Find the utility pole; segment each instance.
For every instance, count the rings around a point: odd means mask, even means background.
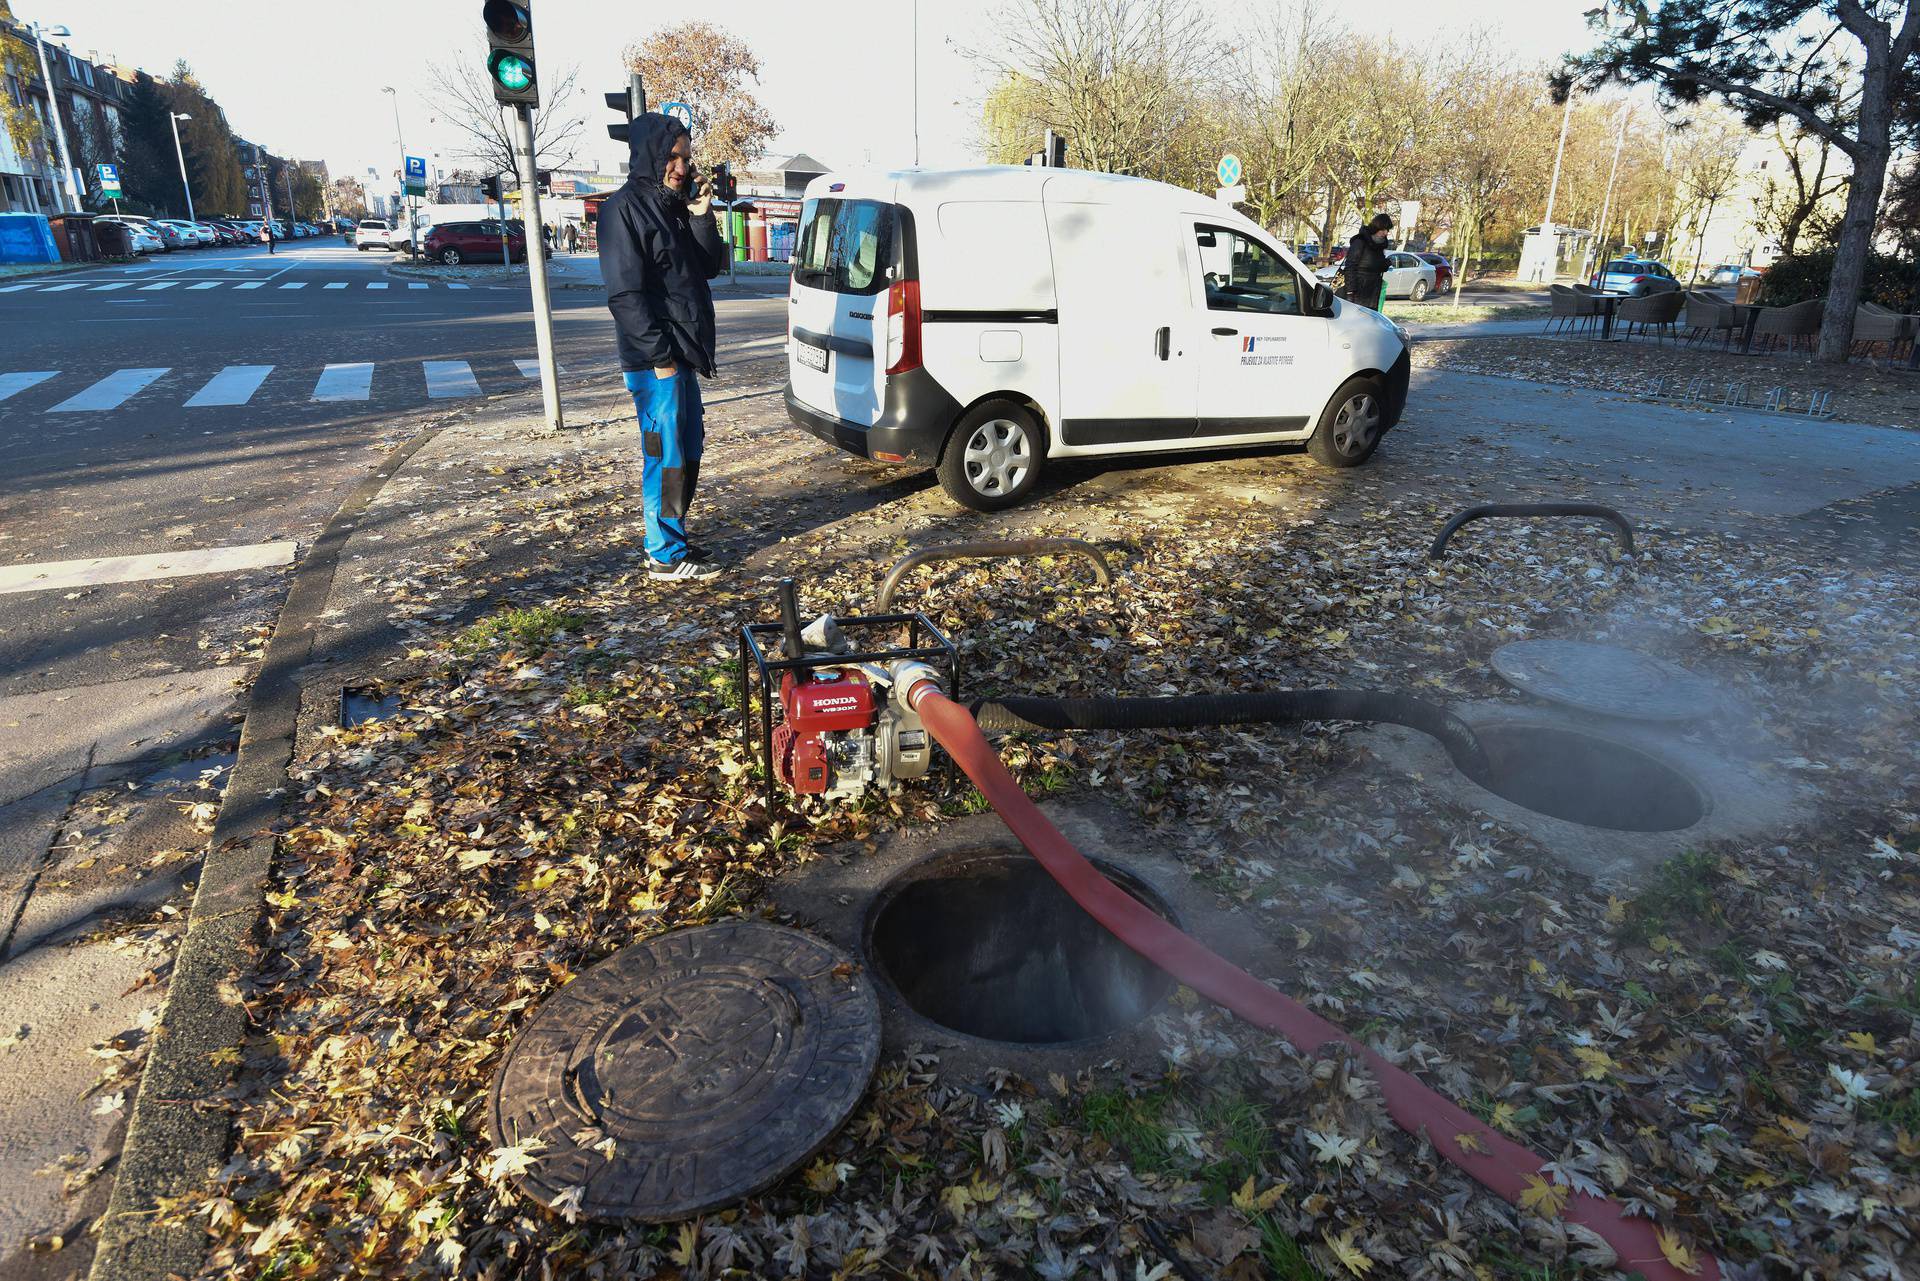
[[[1573,103],[1573,92],[1569,90],[1557,146],[1545,216],[1542,226],[1542,232],[1547,241],[1547,280],[1550,284],[1557,274],[1559,238],[1553,221],[1558,182],[1561,174],[1565,146]]]
[[[401,171],[402,197],[406,204],[408,212],[409,259],[417,258],[419,249],[414,216],[416,208],[412,203],[412,197],[405,192],[406,182],[405,167],[406,151],[397,98],[397,90],[391,86],[384,86],[381,91],[392,96],[397,139],[402,159]]]
[[[539,200],[532,108],[524,103],[514,106],[518,148],[516,159],[519,166],[522,204],[525,215],[529,270],[545,416],[550,430],[563,430],[565,425],[559,396],[546,258]]]
[[[1623,103],[1619,130],[1617,136],[1599,225],[1596,230],[1600,254],[1599,259],[1603,272],[1608,257],[1606,236],[1618,167],[1631,110],[1631,103]],[[1586,275],[1584,267],[1581,274]]]
[[[177,122],[183,119],[192,120],[191,114],[170,112],[169,116],[176,148],[176,153],[186,201],[189,222],[195,221],[195,217],[190,185],[184,161],[184,156]]]
[[[917,168],[920,163],[920,142],[918,108],[919,104],[918,69],[918,8],[919,0],[913,0],[912,9],[912,71],[914,164]]]
[[[71,30],[62,24],[44,28],[38,22],[27,24],[36,45],[42,75],[49,101],[49,108],[53,121],[63,177],[62,189],[66,194],[70,208],[66,211],[78,213],[82,210],[82,202],[76,186],[54,80],[51,74],[43,36],[50,35],[61,38],[71,38]]]

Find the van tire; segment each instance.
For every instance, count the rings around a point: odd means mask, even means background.
[[[1349,380],[1338,389],[1324,408],[1317,426],[1308,443],[1308,452],[1321,465],[1339,468],[1358,466],[1371,457],[1384,431],[1384,389],[1377,378],[1363,374]]]
[[[984,402],[965,414],[948,437],[936,472],[944,490],[956,503],[976,511],[995,511],[1009,508],[1024,500],[1036,484],[1046,453],[1046,432],[1031,411],[1011,401],[999,400]]]

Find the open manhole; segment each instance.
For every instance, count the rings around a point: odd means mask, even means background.
[[[914,1011],[942,1027],[979,1038],[1032,1045],[1061,1044],[1103,1037],[1137,1023],[1174,989],[1173,979],[1118,941],[1069,897],[1036,861],[1023,853],[978,849],[942,855],[910,867],[882,889],[869,910],[866,929],[867,953],[874,967]],[[1101,872],[1157,915],[1174,921],[1173,913],[1152,890],[1119,868],[1098,862]]]
[[[1548,726],[1509,723],[1484,726],[1475,730],[1491,764],[1489,777],[1475,781],[1506,800],[1534,811],[1570,822],[1621,831],[1662,832],[1687,828],[1705,816],[1706,803],[1697,787],[1683,774],[1647,753],[1612,739],[1576,730]]]

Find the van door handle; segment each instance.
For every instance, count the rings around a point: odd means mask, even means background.
[[[1169,359],[1171,331],[1170,326],[1164,326],[1155,331],[1155,349],[1157,357],[1164,361]]]
[[[1236,336],[1239,332],[1236,328],[1226,327],[1215,327],[1211,329],[1211,333],[1216,336]]]

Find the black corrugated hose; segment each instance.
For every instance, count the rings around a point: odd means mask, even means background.
[[[1307,690],[1167,697],[1047,698],[1017,695],[974,702],[970,707],[980,728],[987,732],[1150,729],[1323,720],[1393,723],[1417,730],[1438,740],[1457,768],[1470,779],[1485,779],[1490,765],[1476,734],[1462,719],[1444,707],[1399,692],[1366,690]]]

